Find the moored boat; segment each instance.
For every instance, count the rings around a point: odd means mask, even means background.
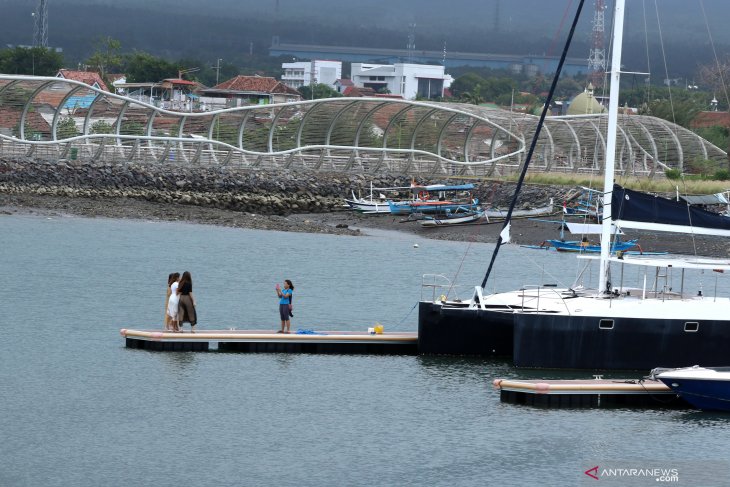
[[[614,184],[614,170],[617,153],[617,129],[623,19],[625,0],[616,0],[614,20],[614,45],[611,74],[603,197],[600,258],[579,255],[589,264],[596,261],[599,265],[597,287],[583,286],[585,266],[572,286],[560,289],[553,285],[538,284],[507,292],[484,294],[493,264],[503,240],[501,233],[485,277],[469,302],[452,303],[447,300],[422,304],[423,320],[419,313],[419,330],[443,330],[440,334],[459,333],[461,323],[468,323],[470,328],[495,329],[494,341],[483,343],[479,353],[487,355],[496,349],[506,327],[511,329],[513,364],[525,367],[587,369],[649,369],[657,364],[675,367],[704,362],[721,363],[727,359],[727,351],[730,347],[730,299],[715,287],[714,292],[705,293],[702,280],[710,273],[717,279],[721,274],[730,272],[730,260],[699,257],[650,258],[643,256],[616,256],[611,254],[613,227],[703,235],[730,236],[730,218],[715,214],[674,201],[625,189]],[[467,335],[462,344],[466,350],[475,348],[470,341],[477,335]],[[696,272],[699,278],[694,282],[684,278],[686,272]],[[541,283],[542,269],[532,282]],[[531,150],[542,127],[538,125]],[[504,225],[507,230],[510,218],[509,213]],[[639,281],[634,284],[628,283],[630,277]],[[530,153],[524,166],[529,165]]]
[[[556,210],[552,202],[550,204],[535,208],[529,209],[513,210],[511,218],[525,218],[543,216],[549,215],[555,212]],[[485,216],[492,218],[505,218],[507,214],[507,209],[491,208],[489,209],[485,209]]]
[[[415,185],[410,188],[414,196],[413,200],[403,201],[389,201],[390,213],[397,215],[408,215],[414,213],[444,214],[448,211],[453,212],[460,210],[478,210],[478,199],[472,197],[472,192],[474,185],[469,183],[461,185],[435,185],[419,186]]]
[[[396,187],[374,188],[371,182],[370,193],[365,197],[357,197],[352,191],[352,199],[345,199],[346,205],[353,210],[369,214],[386,213],[390,214],[390,207],[388,203],[389,197],[385,193],[390,193],[399,192],[405,190],[410,190],[410,187]],[[376,190],[378,193],[376,197]]]
[[[652,370],[652,376],[661,381],[682,397],[686,401],[699,409],[730,412],[730,367],[701,367],[696,365],[691,367],[672,369],[656,369]]]

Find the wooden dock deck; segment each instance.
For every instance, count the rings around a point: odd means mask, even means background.
[[[157,330],[120,329],[120,334],[125,338],[126,348],[131,348],[158,351],[206,351],[215,350],[228,352],[269,353],[356,354],[377,354],[416,355],[418,351],[418,337],[416,332],[388,332],[377,334],[349,331],[321,331],[303,334],[297,333],[283,334],[270,330],[199,330],[195,332],[174,333]]]
[[[619,407],[623,406],[655,408],[684,408],[690,406],[674,392],[660,381],[645,379],[607,379],[598,378],[583,380],[522,380],[494,379],[493,386],[500,391],[501,402],[553,408],[563,408]]]

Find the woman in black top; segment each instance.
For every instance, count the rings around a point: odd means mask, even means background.
[[[191,323],[191,332],[194,333],[196,322],[197,324],[196,308],[195,299],[192,290],[192,280],[190,272],[185,271],[180,280],[177,291],[180,296],[178,308],[178,318],[181,332],[184,321]]]

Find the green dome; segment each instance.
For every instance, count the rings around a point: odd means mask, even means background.
[[[593,94],[593,86],[589,84],[586,90],[582,93],[576,96],[572,101],[567,111],[567,115],[580,115],[604,113],[606,110],[595,98]]]

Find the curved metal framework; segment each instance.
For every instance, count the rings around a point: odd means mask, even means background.
[[[204,112],[179,112],[166,110],[144,102],[102,91],[75,81],[44,77],[0,75],[0,156],[21,155],[52,159],[75,157],[85,160],[171,162],[189,164],[235,164],[245,166],[342,170],[362,172],[389,171],[416,174],[452,174],[484,176],[513,172],[524,162],[525,142],[532,137],[538,117],[491,108],[453,103],[428,103],[376,98],[341,98],[243,107]],[[726,153],[694,133],[669,122],[649,116],[625,115],[620,118],[617,169],[626,174],[651,175],[669,168],[683,169],[686,162],[696,158],[726,160]],[[531,166],[532,171],[601,172],[605,152],[606,115],[548,117]]]

